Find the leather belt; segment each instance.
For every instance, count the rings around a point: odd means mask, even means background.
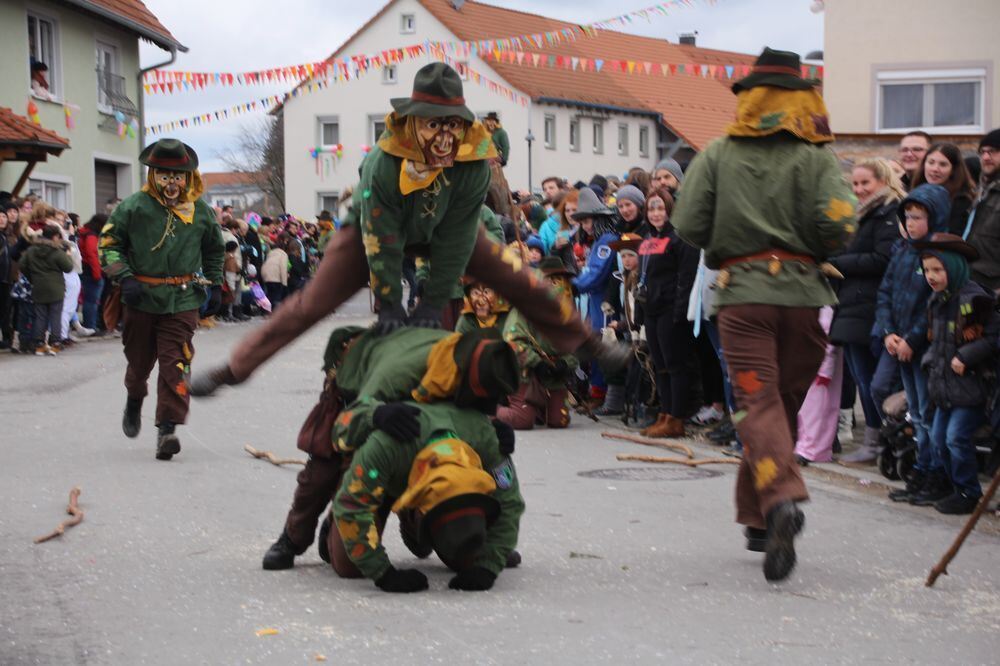
[[[759,253],[727,259],[723,261],[720,268],[724,269],[739,264],[747,263],[755,261],[776,261],[781,262],[792,261],[796,261],[811,265],[816,263],[814,257],[807,255],[801,255],[778,249],[770,249]]]
[[[195,280],[195,276],[192,274],[181,276],[158,277],[138,275],[132,275],[136,280],[142,283],[152,285],[166,285],[183,286]]]

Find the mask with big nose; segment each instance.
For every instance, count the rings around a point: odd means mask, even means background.
[[[460,117],[455,116],[426,118],[410,116],[410,121],[419,146],[424,156],[424,163],[430,168],[449,167],[453,166],[459,147],[470,124]]]
[[[175,205],[180,199],[183,193],[187,190],[188,184],[188,174],[184,172],[155,169],[153,172],[153,179],[158,192],[169,205]]]
[[[492,313],[496,305],[496,295],[493,289],[481,284],[477,284],[470,289],[469,296],[469,300],[477,318],[484,320],[488,318]]]

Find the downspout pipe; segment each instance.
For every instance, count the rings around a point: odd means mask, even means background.
[[[173,64],[176,60],[178,51],[177,45],[171,45],[169,51],[170,55],[168,60],[139,70],[137,77],[137,90],[139,121],[139,152],[141,152],[145,144],[145,110],[144,99],[145,95],[143,82],[145,73]]]

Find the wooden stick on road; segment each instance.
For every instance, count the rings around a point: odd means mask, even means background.
[[[68,505],[66,510],[72,517],[62,522],[49,534],[35,538],[33,543],[38,544],[63,535],[66,529],[81,523],[84,517],[84,512],[78,506],[78,499],[82,490],[78,487],[74,487],[70,492]]]
[[[249,454],[256,458],[265,460],[276,466],[291,465],[305,465],[307,461],[300,459],[289,459],[277,458],[271,451],[260,451],[249,445],[245,445],[244,448]]]
[[[664,457],[640,455],[624,454],[620,454],[615,457],[620,461],[633,461],[653,463],[669,463],[680,464],[692,467],[696,467],[707,464],[739,464],[740,460],[732,458],[711,458],[695,460],[680,458]]]
[[[602,437],[604,438],[625,441],[648,446],[673,450],[683,453],[690,459],[694,459],[694,453],[688,446],[676,442],[668,441],[661,441],[610,432],[603,432]]]
[[[967,537],[971,532],[994,495],[1000,483],[1000,469],[998,469],[990,485],[952,545],[942,558],[931,570],[925,584],[928,587],[932,587],[937,579],[942,573],[948,575],[947,566],[957,554]]]

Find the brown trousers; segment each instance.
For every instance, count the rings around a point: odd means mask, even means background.
[[[185,423],[189,408],[189,397],[185,380],[189,374],[194,352],[192,341],[198,322],[198,310],[192,310],[170,314],[151,314],[124,305],[122,338],[127,367],[124,381],[128,396],[134,398],[144,398],[148,394],[147,381],[154,366],[159,362],[157,390],[156,424],[168,423],[179,424]]]
[[[508,396],[509,406],[498,406],[496,418],[517,430],[531,430],[536,423],[543,423],[551,428],[566,428],[570,422],[569,410],[566,403],[568,395],[568,389],[545,390],[536,378],[529,383],[524,383],[515,394]]]
[[[367,283],[369,272],[360,232],[355,225],[339,230],[327,246],[322,260],[315,275],[304,287],[287,297],[266,323],[253,329],[239,342],[231,354],[230,368],[237,381],[245,380],[261,365],[321,319],[331,313]],[[545,280],[539,279],[537,274],[487,237],[481,228],[467,268],[468,275],[491,286],[531,321],[543,337],[547,338],[561,354],[577,350],[591,333],[576,312],[566,313],[558,307],[558,299]]]
[[[733,420],[744,448],[736,485],[737,522],[754,528],[766,528],[766,514],[779,502],[808,500],[808,494],[794,455],[798,412],[824,358],[827,338],[819,322],[818,308],[786,307],[758,304],[723,306],[718,317],[721,343],[737,406]]]

